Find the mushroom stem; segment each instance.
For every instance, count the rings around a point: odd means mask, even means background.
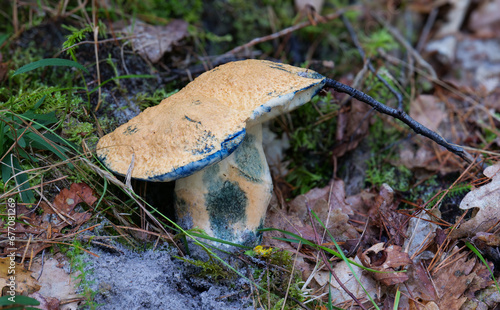
[[[184,229],[198,228],[203,230],[210,236],[231,242],[249,246],[253,246],[260,242],[262,236],[257,230],[263,226],[268,205],[272,195],[272,181],[269,169],[262,146],[262,124],[257,124],[248,129],[247,134],[239,148],[232,154],[225,159],[190,176],[177,180],[175,188],[176,200],[176,211],[178,222]]]

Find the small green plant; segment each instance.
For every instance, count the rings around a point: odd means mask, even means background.
[[[98,137],[94,134],[95,130],[94,125],[88,122],[79,122],[75,119],[69,119],[69,125],[65,128],[64,132],[68,137],[67,139],[77,145],[81,145],[83,139],[90,139],[90,145],[97,143]]]
[[[63,44],[63,48],[65,49],[68,54],[72,56],[72,59],[76,61],[75,50],[77,47],[75,44],[83,40],[86,35],[93,32],[93,25],[87,24],[86,26],[80,29],[70,25],[62,25],[62,27],[72,33],[66,36],[66,40]],[[99,19],[97,26],[99,27],[98,31],[101,36],[105,35],[106,31],[106,25]]]
[[[98,309],[99,305],[94,301],[95,295],[98,293],[92,289],[93,281],[88,280],[88,276],[92,273],[92,269],[88,269],[89,263],[85,261],[85,257],[83,249],[83,244],[79,241],[75,239],[70,247],[61,247],[61,251],[68,257],[72,271],[77,271],[78,275],[74,278],[78,281],[79,290],[81,291],[81,295],[85,298],[85,302],[83,306],[91,310]]]
[[[306,298],[304,292],[299,288],[302,281],[300,274],[297,272],[292,273],[294,260],[290,252],[286,251],[273,249],[270,251],[259,246],[253,249],[253,254],[266,261],[266,268],[262,268],[254,269],[253,276],[256,280],[258,285],[266,289],[268,291],[260,291],[258,295],[260,299],[259,303],[265,306],[265,309],[277,310],[280,309],[298,309],[295,301],[303,302]],[[288,297],[285,299],[285,294]],[[279,268],[274,267],[279,266]],[[290,272],[285,272],[286,270]]]
[[[432,208],[434,207],[436,203],[441,202],[443,201],[445,194],[447,198],[448,197],[454,197],[459,196],[461,197],[471,190],[472,186],[470,184],[466,183],[461,183],[454,186],[447,191],[442,191],[440,192],[436,195],[429,201],[426,203],[427,208]]]
[[[178,90],[177,89],[168,93],[166,89],[162,88],[161,89],[157,89],[153,94],[142,92],[137,94],[135,100],[140,108],[141,111],[145,110],[148,107],[154,106],[158,104],[164,99],[178,92]]]
[[[399,166],[395,167],[387,163],[378,164],[375,158],[371,158],[368,163],[368,168],[366,171],[366,182],[379,188],[384,182],[390,186],[397,191],[404,192],[410,190],[411,181],[413,174],[409,169],[403,166]]]
[[[397,43],[389,32],[385,29],[381,29],[373,32],[368,35],[369,36],[364,36],[360,37],[361,43],[368,57],[372,57],[374,55],[378,54],[378,49],[382,49],[386,51],[389,51],[398,47]]]

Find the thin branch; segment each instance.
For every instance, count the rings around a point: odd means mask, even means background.
[[[382,18],[376,14],[371,15],[388,30],[392,34],[395,39],[401,43],[408,52],[412,55],[419,65],[426,69],[431,78],[432,82],[438,80],[437,74],[431,65],[426,61],[423,58],[418,51],[413,48],[413,47],[396,28],[392,27],[389,23]]]
[[[267,36],[261,37],[256,38],[245,44],[237,47],[227,52],[226,54],[236,54],[257,44],[275,39],[281,37],[305,27],[312,25],[312,21],[308,20],[295,25],[284,29],[280,31]],[[349,10],[353,10],[357,7],[355,6],[345,8],[341,9],[334,13],[324,16],[318,21],[323,23],[337,18],[347,11]]]
[[[434,24],[438,15],[439,9],[436,7],[430,12],[422,30],[417,44],[416,47],[416,51],[421,51],[423,48],[425,43],[426,43],[432,28],[433,25],[434,27]]]
[[[371,106],[379,112],[389,115],[398,119],[407,125],[416,133],[424,136],[434,141],[438,144],[444,147],[449,151],[457,155],[470,164],[470,163],[474,162],[474,158],[461,147],[455,144],[451,144],[438,134],[419,123],[412,118],[406,113],[404,111],[395,109],[387,106],[379,102],[373,98],[362,92],[339,82],[328,78],[326,80],[325,87],[329,87],[339,92],[348,94],[354,98]]]
[[[398,110],[403,110],[403,98],[400,92],[399,92],[393,87],[381,76],[377,73],[370,60],[366,58],[366,55],[351,24],[343,13],[341,16],[342,21],[346,27],[352,40],[363,60],[367,62],[367,66],[370,71],[376,76],[376,78],[382,82],[386,88],[388,88],[391,93],[396,97]]]

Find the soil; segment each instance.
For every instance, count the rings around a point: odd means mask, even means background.
[[[138,253],[117,245],[121,253],[94,248],[92,252],[100,256],[98,258],[88,254],[86,260],[89,264],[87,280],[95,281],[91,288],[98,292],[93,301],[101,305],[98,309],[177,309],[189,310],[194,309],[215,309],[219,310],[240,309],[254,309],[248,283],[243,279],[232,281],[230,286],[222,282],[213,282],[196,276],[200,269],[173,257],[177,254],[173,248],[163,247]],[[240,270],[243,274],[246,270]]]

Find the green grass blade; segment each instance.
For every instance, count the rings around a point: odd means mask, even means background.
[[[393,309],[396,310],[399,308],[400,297],[401,291],[400,293],[399,287],[396,292],[395,301],[394,300],[394,305]]]
[[[204,239],[221,243],[236,247],[242,248],[245,249],[251,249],[250,247],[239,244],[234,243],[220,239],[203,234],[199,233],[192,232],[188,233],[192,236]]]
[[[266,228],[262,229],[259,229],[259,231],[278,231],[290,236],[294,237],[296,239],[293,239],[274,237],[274,239],[289,242],[297,243],[301,243],[312,247],[316,249],[320,249],[325,251],[341,259],[343,254],[339,254],[339,253],[327,247],[315,244],[293,233],[284,230],[273,228]],[[349,259],[344,256],[344,257],[349,263],[354,265],[364,270],[372,272],[381,273],[387,273],[385,272],[376,270],[368,268]]]
[[[30,190],[26,190],[31,186],[28,181],[28,177],[26,173],[22,172],[23,170],[19,163],[18,159],[14,156],[12,154],[8,154],[3,160],[0,164],[1,166],[2,177],[2,181],[5,183],[15,174],[14,180],[19,190],[21,197],[21,201],[28,203],[31,203],[35,201],[34,193]]]
[[[0,306],[24,305],[33,305],[37,306],[41,304],[40,303],[39,301],[33,298],[21,295],[17,295],[14,297],[15,301],[13,304],[9,299],[12,296],[7,295],[5,296],[0,297]],[[36,308],[31,308],[34,309]]]
[[[352,261],[345,256],[342,250],[331,233],[330,232],[319,218],[315,212],[311,210],[310,212],[325,230],[328,234],[342,258],[346,263],[349,268],[366,295],[372,303],[374,307],[378,310],[379,308],[368,292],[363,285],[362,286],[361,280],[358,275],[354,270],[351,265],[355,265],[359,267],[358,265],[352,263]]]
[[[10,34],[6,33],[5,34],[1,34],[0,37],[0,45],[1,45],[9,38]]]
[[[74,61],[65,59],[55,58],[46,58],[48,59],[43,59],[26,65],[20,68],[13,73],[12,76],[28,72],[41,67],[54,66],[65,66],[74,67],[82,70],[86,72],[87,73],[89,73],[87,69],[85,67],[78,63]]]
[[[471,242],[466,241],[466,245],[470,250],[476,254],[489,271],[497,289],[500,293],[500,287],[492,271],[486,261],[482,255],[475,247],[475,246],[470,243]]]

